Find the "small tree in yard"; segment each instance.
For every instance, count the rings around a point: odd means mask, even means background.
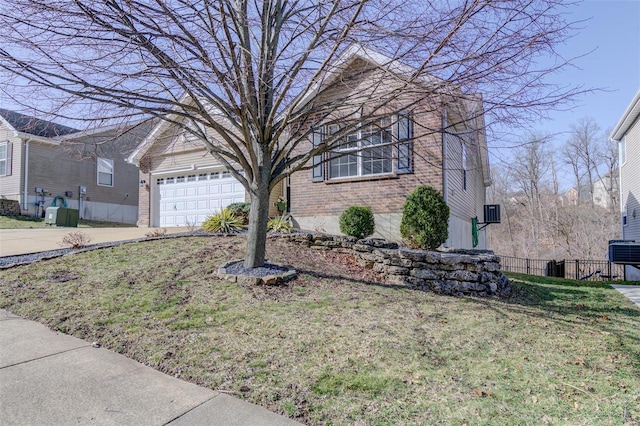
[[[346,235],[358,238],[364,238],[370,236],[375,231],[375,223],[373,214],[370,207],[351,206],[341,214],[339,221],[340,231]]]
[[[264,264],[270,190],[293,172],[312,167],[309,163],[325,151],[337,151],[345,137],[363,126],[378,123],[382,114],[395,115],[420,103],[438,111],[443,105],[483,97],[486,125],[508,119],[510,125],[525,121],[532,112],[545,113],[579,93],[577,88],[560,88],[544,79],[569,63],[553,50],[571,35],[571,25],[564,17],[570,2],[555,0],[494,2],[489,0],[443,2],[367,0],[259,1],[113,0],[107,1],[17,0],[0,4],[0,89],[11,99],[40,99],[40,108],[60,118],[79,118],[80,111],[99,123],[128,118],[151,117],[170,122],[183,133],[200,141],[211,155],[243,185],[251,201],[245,267],[258,267]],[[353,43],[376,52],[376,59],[355,75],[335,78],[345,52],[366,52]],[[394,74],[395,84],[371,84],[370,89],[352,90],[363,75],[387,75]],[[313,130],[332,118],[341,130],[312,145]],[[409,94],[410,103],[399,103],[400,96]],[[535,62],[543,57],[547,66]],[[425,129],[433,133],[448,129]]]
[[[423,186],[415,189],[409,196],[404,206],[400,229],[401,235],[409,245],[425,249],[435,249],[444,243],[448,236],[448,222],[450,211],[441,194],[433,188],[427,186]]]

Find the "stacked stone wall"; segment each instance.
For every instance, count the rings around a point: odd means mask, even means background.
[[[458,250],[436,251],[415,250],[399,246],[395,243],[380,239],[358,239],[351,237],[337,236],[319,233],[296,233],[279,235],[280,238],[299,243],[313,249],[330,250],[353,255],[363,265],[381,274],[387,283],[446,295],[505,296],[510,293],[509,279],[501,272],[500,257],[487,250]]]
[[[16,216],[20,215],[20,206],[19,202],[15,200],[5,199],[0,199],[0,216]]]

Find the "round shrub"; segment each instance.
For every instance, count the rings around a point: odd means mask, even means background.
[[[400,227],[400,232],[403,238],[408,245],[424,249],[435,249],[444,243],[448,236],[448,220],[450,212],[448,207],[439,191],[429,186],[422,186],[415,189],[408,197],[403,208],[403,214]]]
[[[373,234],[375,227],[374,217],[370,207],[365,207],[351,206],[340,215],[339,224],[341,232],[346,235],[358,238],[363,238]]]

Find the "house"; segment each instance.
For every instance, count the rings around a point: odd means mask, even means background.
[[[639,90],[614,128],[610,136],[611,140],[617,142],[619,147],[619,185],[622,235],[623,240],[634,240],[640,243],[640,118],[640,90]],[[625,276],[627,280],[640,280],[640,268],[629,265],[625,267]]]
[[[125,162],[125,157],[141,141],[141,133],[148,133],[148,126],[138,125],[125,129],[121,126],[111,126],[82,131],[0,108],[0,198],[18,201],[21,214],[44,217],[45,209],[53,205],[79,209],[79,217],[85,219],[135,224],[137,219],[139,181],[137,168]]]
[[[388,115],[381,114],[379,121],[361,127],[358,131],[344,136],[343,148],[327,153],[315,160],[316,166],[310,171],[298,171],[290,177],[288,195],[291,215],[300,228],[339,234],[339,216],[350,206],[370,206],[374,214],[376,230],[374,236],[397,241],[401,239],[399,229],[404,201],[417,186],[428,185],[441,192],[450,209],[449,236],[445,247],[473,248],[475,221],[483,222],[486,188],[491,182],[481,100],[479,96],[444,97],[416,102],[415,91],[430,90],[419,82],[412,82],[411,87],[406,88],[407,96],[399,96]],[[346,93],[369,93],[371,87],[388,87],[398,84],[399,74],[413,71],[377,53],[361,47],[346,52],[334,74],[324,80],[335,87],[325,93],[319,88],[319,103],[331,103],[331,96],[349,97]],[[315,138],[320,139],[341,126],[338,119],[330,117],[332,125],[319,126]],[[486,248],[486,235],[482,229],[476,248]],[[344,86],[335,86],[335,81],[344,82]],[[314,142],[310,142],[305,149],[311,149]]]
[[[559,196],[560,203],[563,207],[570,206],[577,206],[579,197],[578,191],[575,187],[571,187],[564,193]]]
[[[295,172],[271,193],[272,214],[277,214],[274,200],[283,195],[295,225],[302,229],[319,230],[339,234],[339,215],[351,205],[371,205],[376,221],[376,237],[400,240],[399,227],[403,205],[410,192],[420,185],[430,185],[442,193],[451,210],[448,247],[472,248],[478,219],[482,223],[487,186],[491,184],[481,96],[453,97],[444,95],[436,102],[447,106],[434,109],[431,104],[415,102],[415,90],[428,90],[416,83],[394,102],[393,112],[351,134],[347,134],[341,148],[314,158],[310,168]],[[140,194],[138,226],[179,226],[200,224],[207,216],[231,203],[248,200],[244,188],[205,148],[196,138],[167,121],[162,121],[129,157],[127,161],[140,166],[140,181],[146,183]],[[339,58],[331,76],[324,78],[313,97],[314,101],[332,103],[331,96],[344,96],[347,91],[366,93],[375,77],[377,88],[386,84],[378,78],[389,78],[389,84],[396,84],[393,75],[407,68],[367,49],[354,45]],[[334,130],[334,126],[321,124],[298,149],[308,152],[326,134]],[[479,231],[477,248],[485,248],[486,240],[484,231]],[[323,90],[322,84],[331,84],[337,81],[345,82],[344,88],[333,84],[333,90]],[[363,72],[363,69],[384,70],[379,74]],[[216,135],[211,131],[207,137],[215,141]],[[339,132],[339,124],[333,116],[332,120]],[[304,109],[305,98],[297,103]]]
[[[609,172],[594,182],[593,187],[593,204],[609,210],[618,206],[616,206],[619,195],[619,171],[614,171],[611,175]]]

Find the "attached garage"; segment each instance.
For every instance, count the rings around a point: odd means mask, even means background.
[[[153,226],[168,227],[201,225],[208,216],[218,212],[232,203],[245,201],[245,189],[228,171],[214,171],[210,172],[198,171],[198,173],[183,173],[171,175],[155,175],[152,205],[158,209],[153,216]]]

